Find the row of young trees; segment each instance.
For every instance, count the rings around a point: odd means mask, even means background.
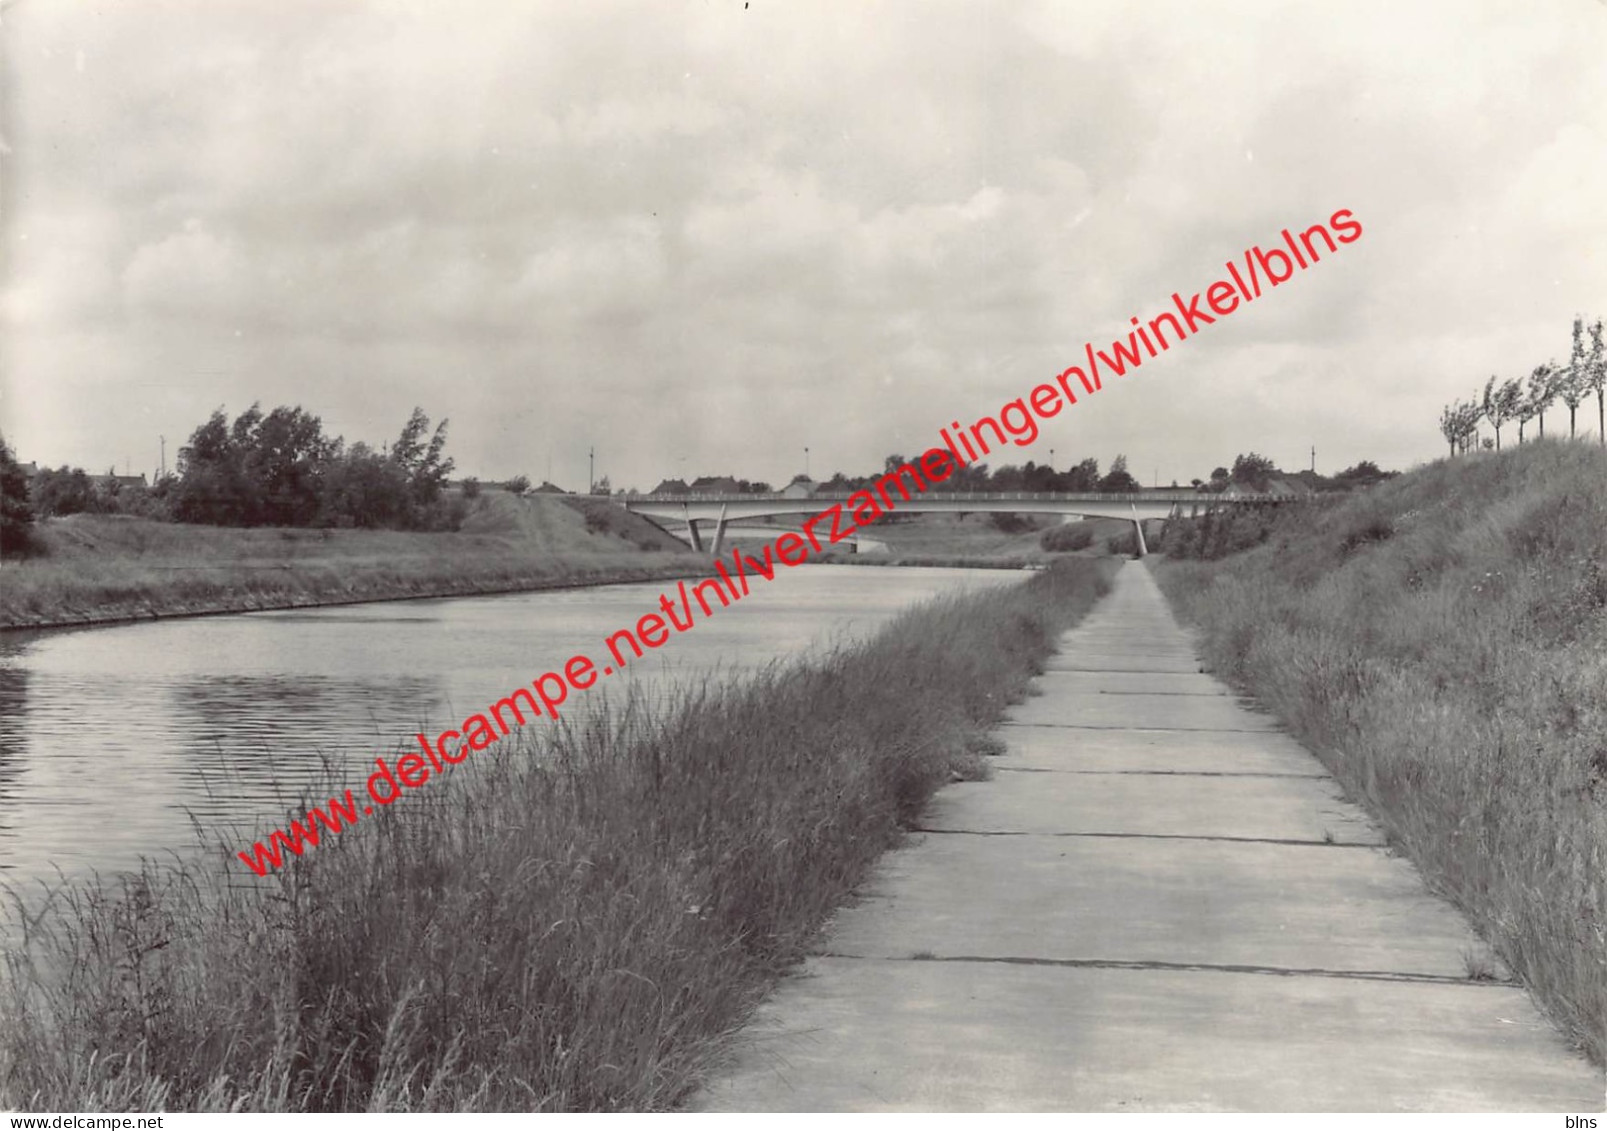
[[[1515,378],[1502,383],[1494,375],[1486,382],[1482,394],[1467,402],[1458,401],[1443,408],[1439,426],[1453,456],[1475,446],[1480,423],[1488,420],[1494,431],[1494,441],[1485,440],[1486,446],[1500,450],[1502,426],[1516,422],[1519,442],[1523,443],[1525,426],[1532,420],[1538,421],[1539,434],[1543,437],[1545,412],[1560,400],[1569,410],[1569,438],[1575,438],[1577,410],[1594,392],[1598,408],[1598,437],[1607,445],[1607,349],[1603,336],[1603,321],[1599,319],[1587,328],[1581,316],[1573,322],[1570,362],[1565,367],[1549,361],[1535,367],[1525,382]]]

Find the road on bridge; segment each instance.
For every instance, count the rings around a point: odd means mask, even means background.
[[[956,1110],[1601,1111],[1603,1076],[1570,1050],[1450,905],[1436,899],[1308,751],[1206,674],[1142,563],[1126,563],[1112,595],[1064,639],[1033,697],[1013,710],[994,781],[957,784],[938,794],[910,846],[886,856],[859,904],[840,912],[816,955],[787,979],[737,1040],[729,1067],[696,1100],[701,1110]]]

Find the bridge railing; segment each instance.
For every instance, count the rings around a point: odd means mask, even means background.
[[[1156,491],[1111,493],[1091,492],[1068,493],[1024,492],[1001,492],[979,493],[930,490],[911,497],[939,500],[989,502],[993,503],[1007,501],[1131,503],[1182,502],[1224,502],[1241,503],[1301,501],[1301,496],[1276,495],[1268,493],[1226,495],[1219,493],[1161,489]],[[795,502],[806,504],[815,501],[846,501],[854,492],[835,491],[814,493],[807,496],[793,496],[780,493],[752,494],[708,493],[646,494],[636,493],[620,496],[628,502],[673,503],[745,502]]]

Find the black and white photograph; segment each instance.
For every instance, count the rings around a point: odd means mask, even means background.
[[[181,1129],[245,1116],[624,1113],[1067,1113],[1187,1126],[1218,1113],[1378,1113],[1443,1127],[1464,1113],[1508,1113],[1537,1128],[1607,1129],[1607,0],[809,0],[0,0],[0,1110],[10,1127]]]

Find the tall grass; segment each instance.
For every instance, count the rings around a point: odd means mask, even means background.
[[[1169,562],[1158,567],[1159,582],[1180,611],[1203,628],[1206,652],[1214,668],[1266,702],[1376,814],[1434,885],[1458,902],[1564,1029],[1600,1064],[1607,1049],[1607,534],[1607,452],[1582,444],[1543,443],[1431,465],[1330,507],[1281,521],[1259,548],[1213,563]]]
[[[601,521],[551,499],[520,500],[497,491],[481,495],[461,532],[277,529],[239,529],[177,524],[124,516],[77,515],[43,523],[34,536],[40,552],[28,559],[6,562],[0,580],[0,627],[34,627],[174,615],[512,591],[707,572],[707,564],[642,519],[600,499],[589,506],[612,515]]]
[[[900,617],[873,641],[738,683],[700,685],[659,716],[633,702],[540,737],[508,742],[260,881],[233,864],[148,866],[141,875],[61,891],[48,908],[20,912],[0,989],[0,1104],[57,1109],[657,1109],[672,1106],[695,1087],[713,1052],[942,782],[978,772],[987,729],[1023,690],[1062,631],[1109,588],[1110,564],[1075,560],[1009,589],[928,605]]]

